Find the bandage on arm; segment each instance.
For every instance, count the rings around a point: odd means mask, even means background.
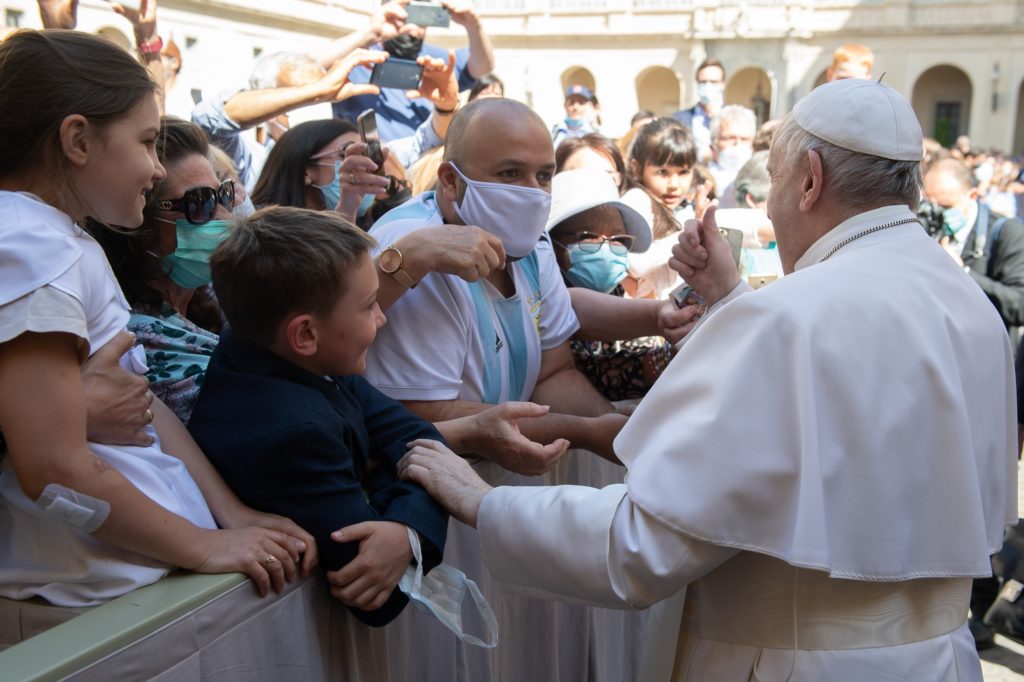
[[[106,520],[93,532],[98,539],[161,561],[188,568],[199,564],[199,535],[202,530],[149,499],[114,469],[91,453],[86,446],[86,409],[75,336],[61,333],[27,333],[0,345],[0,424],[8,444],[7,455],[23,492],[31,499],[38,500],[50,484],[57,485],[42,502],[51,506],[58,500],[70,501],[70,496],[60,496],[61,488],[110,505]],[[78,518],[71,508],[56,502],[72,517]]]

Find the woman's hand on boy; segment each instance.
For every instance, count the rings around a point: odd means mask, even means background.
[[[255,527],[275,531],[283,534],[289,538],[288,542],[294,551],[292,555],[296,558],[301,575],[305,576],[316,566],[318,559],[318,552],[314,538],[291,519],[274,514],[261,512],[239,503],[224,522],[225,528],[234,528]]]
[[[338,543],[359,542],[359,551],[356,558],[337,571],[327,573],[332,594],[345,604],[366,611],[377,610],[385,604],[413,558],[406,525],[387,521],[367,521],[343,528],[332,533],[331,539]]]
[[[260,595],[265,596],[271,588],[280,594],[288,583],[296,578],[296,566],[299,556],[291,537],[279,531],[255,527],[247,527],[238,529],[202,530],[194,546],[196,557],[194,564],[182,566],[195,572],[215,574],[234,572],[246,573],[256,584]]]

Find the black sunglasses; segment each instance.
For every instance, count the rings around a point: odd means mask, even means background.
[[[233,181],[229,179],[221,183],[218,189],[204,186],[191,188],[185,191],[181,198],[170,200],[158,200],[155,205],[158,210],[165,211],[181,211],[189,223],[195,225],[204,225],[214,218],[218,204],[230,211],[234,205],[235,190]]]

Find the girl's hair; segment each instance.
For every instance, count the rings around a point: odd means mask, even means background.
[[[678,166],[689,169],[696,164],[696,147],[693,136],[689,129],[676,119],[664,117],[655,120],[643,126],[636,135],[632,142],[627,183],[627,188],[641,188],[651,196],[654,218],[653,232],[656,239],[661,238],[679,230],[680,226],[673,216],[671,211],[643,185],[642,180],[645,165]]]
[[[556,173],[561,172],[571,156],[583,148],[588,148],[606,157],[619,173],[622,180],[618,189],[621,194],[625,187],[626,171],[624,160],[616,145],[609,139],[599,133],[589,133],[579,137],[569,137],[561,142],[555,152],[556,168]]]
[[[79,114],[100,130],[129,113],[144,98],[154,94],[158,88],[144,67],[127,53],[106,40],[89,34],[67,30],[21,30],[12,34],[0,43],[0,177],[24,172],[35,167],[46,169],[54,177],[58,201],[64,201],[64,192],[75,192],[61,145],[59,134],[61,123],[70,115]]]
[[[504,95],[505,87],[503,81],[494,74],[491,73],[483,75],[472,88],[468,97],[468,101],[474,101],[484,90],[493,85],[499,86]]]
[[[408,178],[411,184],[411,191],[414,196],[435,189],[437,180],[437,171],[442,161],[444,152],[444,144],[424,153],[408,170]]]
[[[278,205],[321,210],[326,209],[318,191],[315,198],[316,206],[307,206],[307,195],[304,177],[312,156],[340,135],[356,131],[356,125],[345,119],[327,119],[305,122],[285,132],[270,151],[260,176],[251,195],[254,204],[258,207]]]
[[[160,259],[154,255],[159,247],[159,231],[155,228],[156,198],[162,185],[170,180],[178,163],[193,155],[208,159],[209,145],[207,134],[197,125],[172,117],[163,117],[156,145],[158,158],[167,171],[167,176],[147,196],[142,228],[128,232],[112,230],[90,221],[86,228],[102,246],[123,292],[133,310],[158,315],[165,301],[164,294],[155,284],[166,281],[167,277],[161,266]],[[196,290],[189,304],[186,317],[197,325],[215,333],[220,333],[223,323],[219,309],[204,287]]]

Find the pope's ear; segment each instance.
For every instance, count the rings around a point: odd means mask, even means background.
[[[820,199],[823,186],[823,166],[821,157],[816,150],[808,150],[806,154],[804,169],[805,174],[802,181],[800,203],[800,210],[809,211]]]

